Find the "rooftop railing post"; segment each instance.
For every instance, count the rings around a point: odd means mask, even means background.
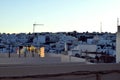
[[[96,76],[96,80],[101,80],[101,77],[99,73],[97,73]]]
[[[18,49],[19,53],[18,51],[19,57],[20,58],[21,57],[20,54],[20,46]]]

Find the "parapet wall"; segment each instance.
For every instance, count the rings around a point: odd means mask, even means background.
[[[0,54],[0,64],[34,64],[49,63],[60,63],[73,62],[77,62],[84,63],[87,61],[85,59],[73,57],[71,56],[59,54],[49,54],[49,53],[44,56],[46,57],[41,57],[37,54],[34,54],[34,57],[33,54],[25,54],[27,55],[22,54],[18,55],[20,54],[10,54],[10,57],[9,54],[5,53],[7,54]]]
[[[30,53],[24,54],[19,54],[21,55],[14,53],[10,53],[12,54],[6,53],[1,53],[0,56],[0,58],[16,58],[20,57],[18,58],[29,57],[39,57],[39,54],[35,53],[34,54]]]
[[[9,58],[9,54],[5,53],[7,54],[0,54],[0,64],[35,64],[48,63],[60,63],[61,62],[61,58],[59,57],[47,57],[47,56],[43,58],[38,55],[39,54],[34,54],[34,56],[31,54],[26,54],[26,56],[23,54],[22,53],[19,57],[19,54],[10,54],[10,56]]]

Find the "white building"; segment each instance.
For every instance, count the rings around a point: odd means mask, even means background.
[[[46,37],[41,35],[39,36],[38,37],[38,42],[43,43],[47,42],[46,41]]]
[[[68,51],[69,56],[70,55],[74,55],[73,56],[77,54],[81,55],[82,53],[87,52],[96,52],[97,48],[97,45],[93,45],[85,44],[81,44],[75,47],[70,51]]]
[[[46,37],[41,35],[39,36],[35,38],[34,37],[33,44],[38,46],[42,43],[45,43],[46,41],[46,39],[45,41]]]

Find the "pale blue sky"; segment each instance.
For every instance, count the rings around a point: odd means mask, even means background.
[[[35,31],[36,32],[50,32],[69,31],[73,31],[75,30],[79,32],[84,32],[88,31],[91,32],[96,31],[100,32],[100,22],[102,22],[102,28],[103,32],[107,31],[108,32],[116,32],[117,30],[116,23],[117,25],[117,17],[119,17],[120,19],[120,0],[0,0],[0,32],[3,33],[3,32],[8,33],[17,33],[24,32],[26,33],[31,32],[33,31],[33,27],[32,25],[33,23],[37,23],[44,24],[44,26],[36,26]]]

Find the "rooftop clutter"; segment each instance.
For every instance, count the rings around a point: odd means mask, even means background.
[[[116,35],[113,33],[96,33],[98,32],[88,33],[90,32],[79,33],[75,31],[71,32],[66,33],[68,32],[51,33],[38,33],[30,34],[32,33],[24,34],[26,33],[12,34],[4,34],[6,33],[0,34],[0,53],[9,53],[7,52],[13,53],[17,53],[17,48],[21,46],[25,47],[34,46],[37,48],[44,46],[45,48],[45,53],[53,53],[60,54],[65,51],[64,50],[65,43],[67,43],[68,49],[68,50],[72,50],[74,48],[79,45],[87,44],[92,45],[97,45],[96,53],[97,52],[102,52],[106,54],[108,54],[114,56],[115,56],[115,51],[116,39]]]

